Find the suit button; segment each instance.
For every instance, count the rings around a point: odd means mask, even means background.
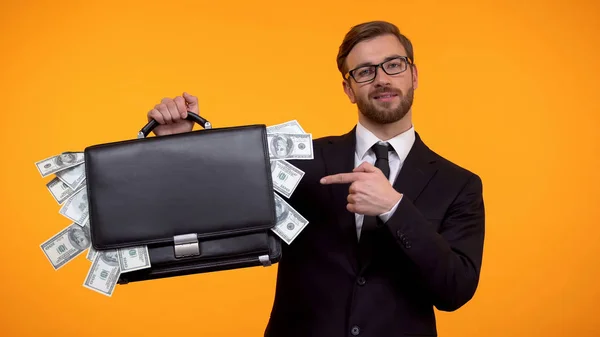
[[[358,285],[362,286],[366,284],[366,281],[364,277],[359,277],[357,280]]]
[[[403,239],[404,237],[403,233],[399,230],[397,230],[396,235],[397,233],[397,237],[400,239]]]
[[[360,333],[360,328],[357,326],[353,326],[351,329],[351,334],[354,336],[358,336]]]

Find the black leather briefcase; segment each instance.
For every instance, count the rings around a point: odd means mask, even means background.
[[[152,267],[121,274],[118,283],[122,283],[256,266],[268,266],[279,261],[281,254],[281,241],[271,229],[276,223],[275,207],[265,124],[220,128],[211,128],[209,121],[191,112],[188,118],[200,124],[204,129],[180,134],[145,138],[157,124],[153,119],[139,133],[137,139],[90,146],[85,149],[85,163],[89,208],[89,216],[92,246],[98,251],[132,247],[147,246]]]

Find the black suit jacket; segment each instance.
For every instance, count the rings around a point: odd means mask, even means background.
[[[271,316],[264,335],[270,337],[317,336],[330,337],[355,336],[437,336],[434,308],[444,311],[455,311],[472,298],[477,287],[481,268],[484,236],[484,208],[481,179],[477,175],[446,160],[428,148],[417,133],[415,142],[395,181],[394,188],[404,196],[393,216],[374,234],[365,263],[359,263],[360,256],[354,214],[346,209],[349,185],[322,185],[318,182],[323,176],[352,171],[354,167],[355,133],[355,129],[344,135],[314,139],[314,160],[289,161],[304,171],[305,175],[289,201],[296,210],[309,220],[309,224],[289,246],[284,243],[282,259],[279,264],[275,297]]]

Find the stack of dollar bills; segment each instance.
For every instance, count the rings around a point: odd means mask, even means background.
[[[275,195],[276,216],[277,222],[272,230],[285,242],[289,245],[300,233],[307,226],[308,221],[285,201],[278,193],[289,200],[305,173],[286,160],[314,160],[312,134],[306,133],[296,120],[292,120],[284,123],[267,127],[267,133],[269,153],[273,184]]]
[[[41,244],[41,249],[56,271],[87,250],[87,257],[92,263],[82,286],[111,297],[121,273],[147,268],[151,267],[147,246],[111,250],[95,251],[91,245],[88,204],[84,159],[84,152],[66,152],[34,163],[43,178],[53,175],[55,176],[45,185],[60,207],[59,213],[72,222],[49,239]]]
[[[110,297],[113,293],[121,274],[151,267],[147,246],[131,247],[119,249],[97,251],[92,247],[90,227],[84,156],[84,152],[64,152],[34,163],[43,178],[52,177],[45,186],[60,207],[58,212],[71,223],[41,244],[41,249],[56,271],[87,251],[86,258],[92,262],[82,286]],[[296,120],[283,123],[267,127],[268,146],[273,183],[277,222],[272,229],[285,243],[290,244],[307,225],[308,221],[288,204],[284,199],[291,197],[305,173],[286,160],[313,160],[312,135],[304,131]]]

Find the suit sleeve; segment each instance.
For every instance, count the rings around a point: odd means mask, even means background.
[[[438,232],[405,195],[392,216],[385,224],[402,250],[414,264],[431,296],[433,303],[438,310],[451,311],[458,309],[472,298],[478,285],[482,259],[485,221],[481,179],[476,175],[472,175],[449,208]]]

